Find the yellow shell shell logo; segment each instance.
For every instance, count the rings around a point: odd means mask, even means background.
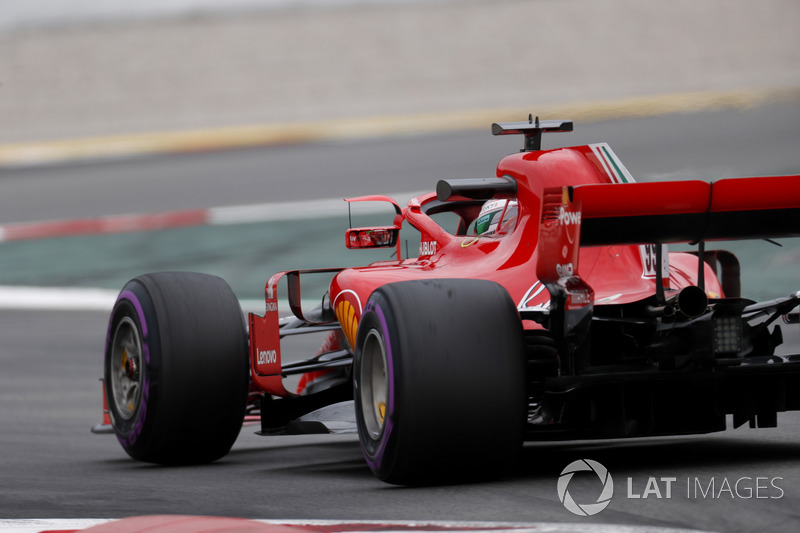
[[[337,305],[335,309],[336,316],[351,347],[355,346],[357,330],[358,328],[358,318],[354,307],[347,300],[342,300]]]

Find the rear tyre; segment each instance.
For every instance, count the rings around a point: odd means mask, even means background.
[[[472,481],[502,474],[516,456],[521,446],[526,415],[525,362],[521,323],[513,302],[504,288],[492,281],[448,279],[402,282],[384,285],[374,292],[365,307],[358,330],[354,367],[354,395],[360,444],[366,460],[375,475],[383,481],[396,484],[421,484]]]
[[[111,314],[105,353],[104,381],[112,425],[120,443],[130,456],[141,461],[165,464],[196,464],[214,461],[229,452],[240,431],[246,407],[249,382],[249,360],[243,316],[237,299],[226,282],[218,277],[195,273],[178,272],[146,274],[127,283],[121,292]]]

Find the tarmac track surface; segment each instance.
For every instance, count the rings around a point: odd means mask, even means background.
[[[25,168],[0,168],[0,224],[30,221],[181,210],[219,206],[433,190],[439,178],[494,176],[497,160],[520,149],[523,142],[517,136],[491,137],[489,122],[483,130],[419,136],[405,136],[176,155]],[[725,109],[692,114],[674,114],[644,119],[626,119],[587,123],[575,122],[575,133],[546,135],[542,143],[545,149],[596,142],[608,142],[637,180],[666,179],[718,179],[724,177],[793,174],[798,172],[797,142],[800,137],[800,107],[796,98],[750,109]]]
[[[680,527],[724,531],[794,531],[800,502],[800,416],[795,413],[779,416],[779,428],[758,430],[740,429],[715,435],[628,441],[527,444],[517,470],[502,480],[483,484],[409,489],[385,485],[371,476],[353,436],[260,437],[246,426],[230,454],[213,465],[169,469],[129,460],[111,435],[92,436],[87,429],[100,419],[100,374],[106,315],[98,312],[4,311],[0,312],[0,348],[3,370],[0,380],[0,427],[0,464],[3,474],[0,518],[115,518],[146,514],[195,514],[254,518],[374,520],[443,520],[606,523]],[[591,458],[607,467],[615,482],[614,497],[606,510],[591,518],[574,517],[559,502],[555,486],[561,470],[576,459]],[[575,498],[590,502],[600,491],[589,478],[569,488]],[[643,495],[651,478],[658,478],[661,498],[628,498],[627,493]],[[726,480],[732,488],[739,479],[740,497],[719,492]],[[670,500],[661,478],[674,478]],[[713,496],[702,496],[714,482]],[[762,487],[755,498],[756,483]]]
[[[112,436],[92,436],[87,429],[100,420],[100,377],[107,316],[98,312],[1,310],[0,315],[0,471],[0,518],[111,518],[147,514],[195,514],[288,519],[463,520],[531,522],[573,522],[667,526],[726,531],[793,531],[800,518],[800,415],[780,415],[778,429],[740,430],[705,436],[625,441],[527,444],[517,470],[501,480],[484,484],[406,489],[385,485],[371,477],[353,436],[258,437],[246,426],[230,454],[211,466],[167,468],[137,463],[127,458]],[[237,164],[252,165],[252,159],[301,161],[322,150],[330,155],[342,149],[350,157],[327,158],[333,176],[355,175],[344,187],[362,193],[431,187],[431,178],[486,175],[494,163],[469,154],[494,141],[489,136],[463,135],[302,147],[176,157],[6,172],[0,178],[0,193],[10,184],[30,194],[17,199],[37,205],[34,185],[66,183],[90,188],[69,198],[73,215],[104,212],[116,196],[113,186],[98,192],[80,179],[125,183],[145,167],[158,177],[160,168],[189,165],[190,173],[163,178],[165,186],[191,191],[189,201],[207,206],[221,203],[216,195],[204,196],[203,187],[185,187],[186,176],[214,185],[215,175],[202,175],[203,163],[231,165],[228,184],[255,178],[255,174],[236,175]],[[678,178],[797,172],[797,106],[777,106],[739,114],[704,114],[589,126],[562,143],[608,140],[636,175],[673,173]],[[559,501],[555,485],[564,466],[585,457],[606,465],[615,481],[614,499],[602,513],[590,518],[575,517]],[[569,487],[585,501],[597,496],[590,478]],[[154,196],[136,194],[133,186],[124,205],[140,211]],[[280,181],[281,190],[288,198],[302,196],[311,186]],[[409,170],[429,168],[425,182],[398,182]],[[400,150],[409,151],[388,163],[374,159]],[[49,210],[36,207],[30,216],[41,219]],[[669,499],[664,478],[675,478]],[[516,150],[516,143],[497,149],[501,154]],[[739,482],[736,493],[720,490],[726,482],[732,489]],[[609,133],[588,140],[583,133]]]

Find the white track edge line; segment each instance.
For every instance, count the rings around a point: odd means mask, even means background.
[[[596,524],[561,522],[526,522],[522,523],[500,522],[444,521],[440,520],[422,521],[398,520],[291,520],[269,519],[245,519],[263,524],[294,527],[352,525],[375,525],[381,531],[406,531],[410,526],[420,533],[425,532],[425,526],[431,526],[433,532],[445,527],[454,532],[462,529],[474,533],[484,531],[488,533],[510,532],[517,533],[532,533],[536,532],[567,533],[701,533],[701,530],[641,525]],[[70,531],[87,529],[92,527],[117,521],[122,519],[49,519],[0,519],[0,533],[39,533],[43,531]],[[387,526],[397,526],[397,530],[384,529]],[[347,529],[342,529],[339,533],[346,533]],[[369,530],[357,529],[362,532]]]
[[[110,312],[120,291],[116,290],[97,288],[67,287],[16,286],[0,285],[0,310],[48,310],[101,311]],[[265,301],[261,299],[240,299],[240,305],[245,313],[251,312],[263,315],[265,310]],[[319,299],[303,299],[301,303],[303,310],[309,310],[319,305]],[[282,315],[287,316],[291,315],[287,301],[279,301],[279,307]]]

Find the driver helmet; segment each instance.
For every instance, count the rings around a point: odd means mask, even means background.
[[[475,222],[475,234],[483,236],[489,236],[509,233],[513,228],[516,221],[518,209],[518,204],[516,200],[510,200],[503,199],[487,201],[482,207],[479,215]]]

